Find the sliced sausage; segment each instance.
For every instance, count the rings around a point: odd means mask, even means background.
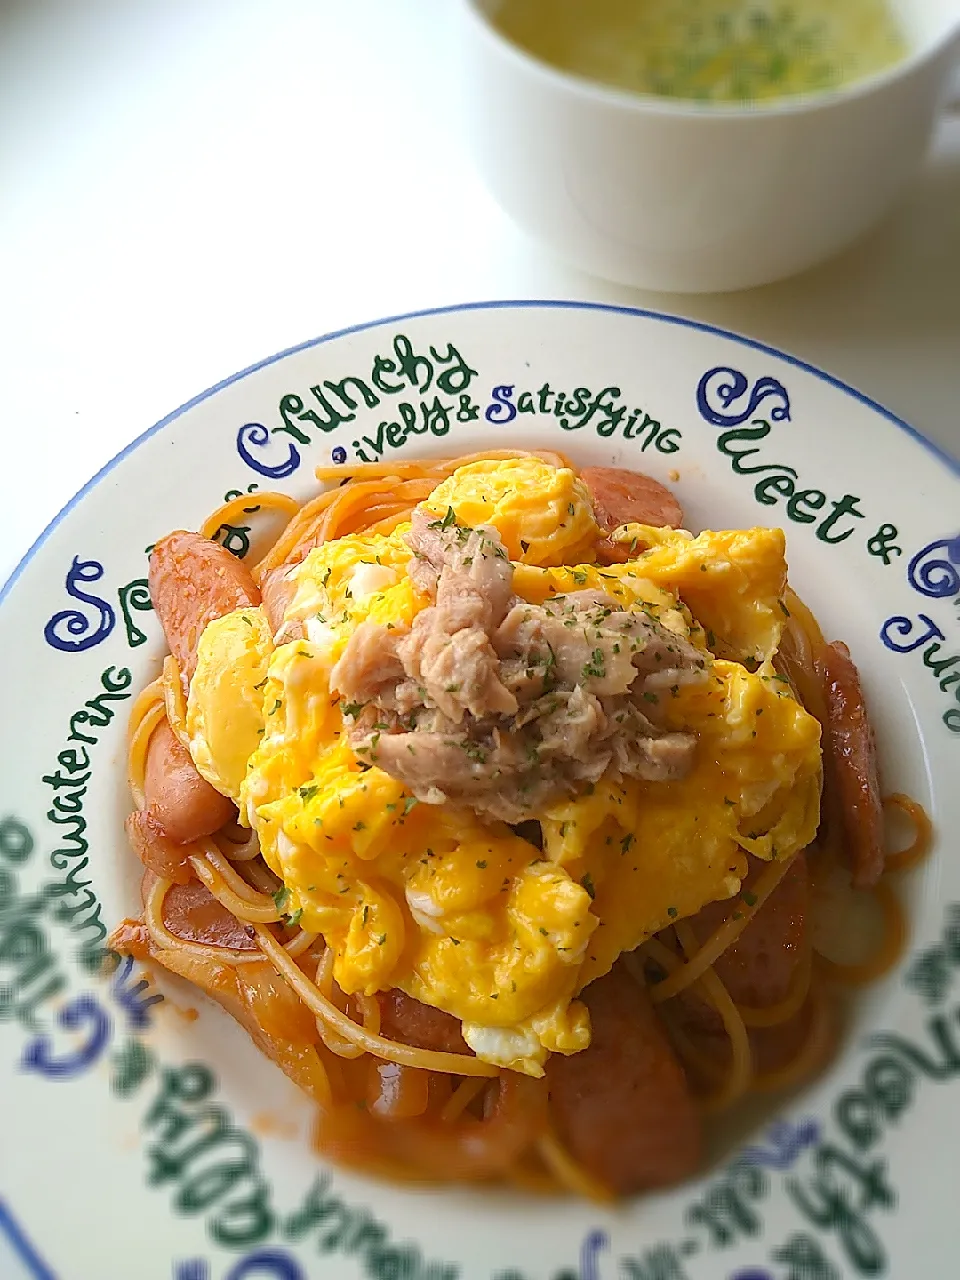
[[[462,1037],[460,1022],[450,1014],[419,1002],[398,989],[391,989],[378,995],[381,1011],[381,1034],[387,1038],[420,1048],[444,1052],[469,1052]]]
[[[276,636],[282,624],[284,615],[296,592],[296,583],[287,577],[290,567],[287,562],[264,574],[261,582],[262,602],[272,633]]]
[[[736,1004],[756,1008],[772,1007],[782,1002],[788,995],[804,953],[806,923],[809,907],[809,879],[805,855],[801,852],[794,859],[776,888],[733,944],[716,961],[714,968]],[[720,925],[734,907],[730,902],[711,903],[694,918],[698,937],[702,942]],[[751,871],[744,883],[747,892],[762,872],[764,864],[752,859]]]
[[[869,887],[877,883],[884,870],[883,815],[878,776],[875,735],[868,715],[859,674],[846,645],[836,642],[826,648],[825,688],[828,717],[826,739],[832,779],[838,793],[843,824],[844,844],[855,888]]]
[[[234,950],[253,951],[259,949],[255,935],[210,893],[206,886],[195,879],[185,884],[173,884],[163,899],[163,922],[170,932],[186,941],[209,946],[227,948]]]
[[[131,847],[145,868],[164,878],[180,883],[186,883],[193,875],[189,860],[192,846],[177,843],[164,834],[156,819],[146,810],[137,810],[128,816],[125,827]]]
[[[560,1138],[574,1158],[596,1177],[621,1194],[671,1184],[693,1173],[700,1162],[701,1125],[684,1074],[647,994],[619,967],[590,985],[582,995],[591,1016],[592,1040],[588,1048],[573,1056],[552,1055],[547,1065],[552,1115]]]
[[[260,605],[260,593],[245,565],[218,544],[195,533],[178,531],[157,542],[150,559],[149,580],[151,597],[172,654],[177,659],[185,697],[195,669],[197,648],[202,631],[210,621],[243,607]],[[155,832],[175,842],[185,843],[215,832],[233,815],[233,805],[199,775],[189,755],[164,721],[154,734],[148,748],[145,779],[146,809]],[[155,848],[156,860],[163,860],[168,855]]]
[[[147,750],[144,784],[145,810],[153,830],[158,834],[174,842],[184,844],[215,833],[236,815],[231,801],[217,791],[198,773],[191,758],[164,718],[152,735]]]
[[[253,951],[259,949],[255,934],[220,903],[203,884],[195,879],[187,883],[171,885],[164,897],[162,911],[163,924],[172,934],[186,942],[234,950]],[[143,959],[151,954],[149,930],[143,920],[125,919],[108,940],[111,948],[122,954],[133,954]],[[154,875],[148,871],[143,882],[144,899],[156,881]]]
[[[201,634],[209,622],[239,608],[260,605],[261,595],[245,565],[220,545],[195,533],[176,531],[157,543],[150,558],[149,579],[150,595],[171,651],[178,663],[186,694],[195,669],[197,648]]]
[[[797,855],[779,884],[738,938],[716,961],[713,968],[736,1005],[759,1009],[775,1007],[788,997],[804,952],[806,922],[809,911],[809,879],[805,855]],[[711,1057],[723,1059],[727,1052],[728,1044],[722,1016],[694,987],[686,989],[670,1002],[686,1034],[694,1039],[701,1051]],[[708,904],[691,921],[702,944],[736,908],[735,900]],[[766,864],[751,858],[751,868],[743,883],[746,891],[755,883]],[[759,1036],[764,1046],[767,1040],[779,1042],[781,1028],[773,1028]],[[751,1048],[755,1048],[755,1028],[750,1029]]]
[[[669,489],[651,477],[625,469],[602,467],[586,467],[579,473],[592,496],[596,521],[607,533],[627,523],[678,528],[682,526],[684,517],[682,507]]]

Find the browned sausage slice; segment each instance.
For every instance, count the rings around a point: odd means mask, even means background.
[[[158,834],[177,843],[184,844],[216,832],[236,814],[231,801],[213,788],[198,772],[189,754],[163,718],[151,737],[147,750],[144,784],[145,810]]]
[[[234,950],[253,951],[259,949],[255,935],[210,893],[206,886],[195,879],[187,883],[171,885],[164,897],[162,910],[163,924],[173,934],[186,942]],[[110,937],[107,945],[122,954],[132,954],[145,959],[151,954],[149,929],[142,920],[126,919]],[[143,880],[144,901],[157,879],[149,870]]]
[[[189,860],[192,846],[177,843],[164,834],[156,819],[146,810],[136,810],[126,820],[125,828],[131,847],[145,868],[153,872],[158,876],[179,883],[186,883],[194,876]]]
[[[202,631],[210,621],[243,607],[260,605],[260,593],[245,565],[219,545],[195,533],[177,531],[157,542],[150,559],[149,580],[151,597],[172,654],[177,659],[185,697],[195,669],[197,648]],[[229,821],[234,812],[232,804],[199,775],[189,755],[164,720],[153,735],[148,748],[144,788],[150,828],[161,837],[183,844],[213,833]],[[147,864],[157,870],[164,864],[175,865],[168,852],[155,844]],[[145,819],[139,819],[136,834],[143,838],[136,846],[139,854],[147,853]]]
[[[863,888],[876,884],[884,870],[883,814],[878,777],[875,735],[868,715],[859,674],[846,645],[835,643],[827,646],[825,684],[828,713],[827,745],[842,812],[845,850],[849,861],[854,887]]]
[[[259,948],[254,934],[225,907],[199,881],[193,880],[186,884],[175,884],[167,892],[163,901],[163,921],[169,931],[188,942],[237,950],[254,951]]]
[[[793,860],[778,885],[737,939],[716,961],[714,968],[735,1003],[752,1008],[765,1008],[777,1005],[787,997],[804,954],[806,922],[809,906],[809,880],[806,859],[802,851]],[[702,943],[719,927],[736,906],[729,901],[709,904],[694,919],[698,937]],[[766,865],[751,859],[751,872],[742,888],[749,891]]]
[[[398,989],[391,989],[378,995],[381,1011],[381,1033],[386,1037],[415,1047],[444,1052],[467,1052],[467,1047],[462,1037],[459,1021],[450,1014],[419,1002]]]
[[[647,994],[619,967],[590,985],[582,995],[591,1015],[592,1041],[586,1050],[571,1056],[552,1055],[547,1065],[552,1113],[559,1135],[573,1157],[597,1178],[621,1194],[672,1184],[694,1172],[700,1161],[701,1140],[700,1123],[682,1070]]]
[[[171,652],[177,660],[186,693],[196,665],[196,653],[201,634],[209,622],[239,608],[260,605],[260,592],[244,564],[218,544],[195,533],[176,531],[156,543],[150,560],[149,583],[151,598],[162,626]]]
[[[682,526],[684,517],[682,507],[670,490],[652,477],[625,469],[602,467],[586,467],[579,474],[591,493],[597,522],[607,533],[627,523],[637,523],[660,527],[669,526],[677,529]]]

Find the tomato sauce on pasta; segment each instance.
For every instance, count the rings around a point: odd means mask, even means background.
[[[746,1095],[788,1089],[823,1067],[835,1043],[832,989],[873,982],[898,961],[906,932],[894,877],[921,861],[931,844],[931,824],[920,805],[902,794],[878,797],[872,735],[856,670],[844,645],[828,644],[810,610],[788,589],[774,667],[796,701],[820,724],[824,779],[814,839],[786,858],[747,855],[741,892],[678,917],[622,955],[580,993],[592,1026],[590,1045],[577,1053],[551,1055],[539,1077],[498,1065],[469,1049],[457,1018],[398,989],[345,992],[336,980],[334,950],[320,930],[284,910],[287,889],[242,811],[195,770],[187,704],[200,635],[210,620],[237,608],[262,609],[273,633],[279,634],[296,591],[296,571],[313,549],[355,535],[393,535],[439,487],[465,465],[532,456],[504,451],[429,462],[393,462],[318,469],[322,490],[303,505],[284,493],[243,494],[213,512],[196,535],[172,534],[165,576],[151,572],[151,591],[171,646],[161,673],[138,697],[131,718],[127,769],[134,809],[127,824],[131,845],[144,864],[142,915],[121,924],[110,939],[115,950],[152,958],[220,1002],[316,1105],[316,1150],[325,1157],[391,1180],[506,1181],[535,1192],[567,1192],[601,1201],[673,1182],[697,1170],[704,1119],[736,1106]],[[605,468],[578,469],[558,454],[539,454],[542,463],[571,470],[592,498],[598,533],[593,554],[597,566],[621,564],[637,550],[616,531],[629,526],[680,526],[683,514],[674,496],[655,480]],[[874,899],[882,925],[880,945],[856,963],[841,964],[816,953],[810,923],[817,885],[838,868]],[[282,530],[251,565],[233,559],[213,539],[250,507]],[[910,847],[885,857],[876,837],[884,814],[894,811],[914,829]]]

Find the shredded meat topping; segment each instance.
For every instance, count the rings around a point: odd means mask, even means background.
[[[413,555],[408,573],[420,591],[434,599],[406,631],[364,623],[353,634],[331,675],[331,687],[342,697],[351,743],[358,755],[399,779],[423,802],[455,802],[507,822],[519,822],[550,801],[610,774],[659,781],[681,778],[691,767],[696,739],[690,734],[667,732],[657,725],[659,694],[672,685],[705,678],[705,655],[646,613],[627,610],[602,592],[582,591],[552,598],[539,606],[518,599],[512,592],[513,568],[497,532],[491,527],[466,528],[416,509],[408,539]]]

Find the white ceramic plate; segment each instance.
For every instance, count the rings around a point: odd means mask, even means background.
[[[578,304],[507,303],[458,308],[382,321],[305,344],[224,381],[149,430],[92,480],[38,541],[0,597],[0,644],[5,670],[0,826],[0,1275],[96,1280],[240,1280],[245,1277],[368,1277],[380,1280],[561,1280],[828,1280],[846,1276],[947,1277],[957,1265],[956,1153],[960,1130],[960,767],[960,488],[957,466],[893,416],[828,376],[760,344],[666,316]],[[786,529],[792,580],[832,636],[846,639],[863,671],[878,730],[886,789],[909,791],[928,807],[940,835],[932,860],[903,881],[911,922],[910,954],[895,974],[858,996],[844,1051],[825,1075],[719,1156],[698,1182],[612,1210],[496,1192],[404,1190],[323,1167],[306,1142],[311,1108],[225,1014],[167,976],[140,990],[141,968],[127,963],[108,979],[84,967],[84,947],[138,906],[138,864],[125,845],[125,723],[133,695],[155,674],[164,645],[145,593],[146,548],[172,527],[196,528],[227,492],[279,487],[302,497],[313,490],[312,467],[356,456],[437,455],[508,446],[553,446],[584,462],[632,466],[674,485],[693,528],[778,524]]]

